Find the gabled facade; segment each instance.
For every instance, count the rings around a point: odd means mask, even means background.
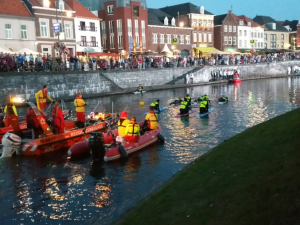
[[[289,35],[288,30],[279,23],[272,18],[267,16],[257,16],[252,20],[259,24],[264,26],[265,33],[264,36],[264,42],[265,46],[263,46],[267,49],[289,49],[290,46],[289,41]]]
[[[234,15],[236,22],[237,20],[238,26],[238,39],[237,46],[238,44],[238,49],[249,50],[253,48],[257,50],[261,50],[265,48],[264,43],[264,28],[262,25],[258,24],[249,18],[243,15],[242,16],[238,16]],[[254,45],[251,45],[251,40],[254,40]]]
[[[116,53],[127,56],[129,52],[141,53],[148,50],[148,13],[145,7],[144,1],[114,0],[105,0],[102,8],[98,12],[98,16],[101,20],[101,31],[103,51],[108,52]],[[130,49],[130,39],[132,40],[133,37],[133,42],[132,49]]]
[[[216,48],[222,51],[231,50],[237,51],[237,43],[238,35],[237,37],[238,31],[238,24],[236,20],[235,21],[235,16],[230,9],[227,14],[219,15],[214,17],[214,40],[215,48]]]
[[[178,55],[185,56],[192,55],[192,48],[191,37],[193,28],[186,26],[179,26],[178,20],[159,9],[148,9],[148,20],[149,42],[149,51],[156,52],[160,53],[164,49],[166,49],[173,53],[173,55]],[[178,39],[177,44],[173,44],[173,39]]]
[[[43,54],[47,54],[53,57],[59,57],[59,52],[55,51],[54,47],[54,43],[58,41],[64,42],[69,50],[69,55],[75,55],[76,49],[76,45],[74,21],[76,14],[69,6],[65,4],[63,0],[54,1],[44,0],[22,0],[33,15],[35,19],[37,51]],[[60,33],[54,33],[53,26],[56,22],[60,24]]]
[[[100,27],[100,19],[78,2],[75,0],[65,0],[65,3],[74,11],[76,11],[76,16],[74,19],[75,29],[76,45],[76,49],[77,55],[82,55],[82,53],[89,52],[98,53],[102,52],[101,42]]]
[[[24,3],[19,0],[0,0],[0,26],[2,26],[2,30],[0,33],[0,47],[7,48],[14,52],[16,52],[23,48],[27,48],[33,51],[38,51],[35,44],[36,40],[35,19],[29,11]]]
[[[286,28],[288,30],[289,34],[289,39],[290,49],[296,49],[297,45],[297,26],[299,21],[298,20],[294,20],[290,21],[286,20],[281,22],[282,26]],[[278,22],[280,23],[279,20]]]

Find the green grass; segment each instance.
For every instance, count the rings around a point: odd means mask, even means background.
[[[236,225],[275,225],[280,224],[293,225],[300,224],[300,108],[249,129],[221,144],[205,155],[201,157],[173,178],[169,182],[148,198],[129,212],[127,216],[118,223],[125,225],[164,225],[175,224]]]

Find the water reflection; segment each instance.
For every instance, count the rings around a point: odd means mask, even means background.
[[[134,154],[127,160],[110,163],[93,162],[91,158],[87,158],[77,161],[70,161],[66,152],[58,152],[38,157],[21,157],[0,160],[0,174],[1,224],[26,224],[30,222],[53,224],[65,223],[72,224],[110,224],[123,213],[164,182],[169,179],[187,164],[225,140],[246,129],[297,107],[300,103],[299,78],[289,78],[254,81],[249,81],[234,85],[223,84],[152,92],[148,92],[143,95],[127,95],[108,97],[96,99],[87,99],[88,107],[87,111],[92,111],[94,106],[100,101],[99,109],[110,111],[112,100],[114,103],[115,111],[121,112],[126,109],[129,113],[129,117],[135,115],[138,121],[144,121],[144,112],[148,111],[148,107],[153,100],[159,98],[161,106],[166,106],[175,99],[184,96],[188,93],[196,98],[205,94],[210,95],[214,112],[205,118],[198,118],[195,113],[186,118],[173,118],[179,111],[179,107],[172,107],[159,115],[162,129],[166,141],[165,145],[156,144],[143,151]],[[217,104],[216,98],[224,95],[229,97],[229,103],[224,105]],[[146,106],[139,106],[139,101],[144,101]],[[68,107],[73,108],[72,102],[68,102]]]

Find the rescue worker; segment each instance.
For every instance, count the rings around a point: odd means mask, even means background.
[[[137,91],[142,92],[143,91],[143,87],[141,85],[140,83],[136,90]]]
[[[138,142],[140,135],[140,127],[138,123],[136,123],[136,118],[134,117],[132,117],[130,122],[129,123],[126,127],[125,132],[125,141]]]
[[[77,93],[76,98],[74,101],[74,104],[76,108],[77,122],[77,127],[80,128],[84,128],[85,118],[85,107],[87,106],[85,102],[82,98],[82,94],[81,93]]]
[[[16,116],[17,122],[19,118],[18,116],[16,107],[14,106],[12,102],[8,102],[4,109],[4,113],[6,114],[5,125],[5,127],[9,127],[11,124],[11,122],[9,118],[7,110],[9,109],[7,108],[11,108],[13,112],[13,114]]]
[[[209,103],[207,99],[203,99],[205,100],[201,101],[200,106],[200,112],[198,113],[203,114],[208,112],[208,109]]]
[[[203,99],[207,101],[208,103],[208,105],[210,105],[210,101],[207,95],[205,94],[203,97]]]
[[[153,110],[158,110],[156,111],[160,112],[159,101],[161,100],[158,99],[156,100],[153,102],[152,102],[150,106],[151,106],[155,109]]]
[[[48,86],[46,85],[44,85],[42,90],[41,90],[35,94],[36,99],[38,108],[40,111],[44,113],[44,110],[47,106],[46,99],[48,98],[52,103],[53,101],[50,97],[47,92],[48,88]]]
[[[187,94],[186,97],[188,104],[189,107],[191,104],[191,96],[190,98],[189,94]]]
[[[125,136],[125,131],[126,127],[130,122],[127,117],[128,115],[129,114],[125,111],[124,110],[121,114],[120,119],[118,122],[118,136],[126,137]]]
[[[55,102],[54,107],[52,111],[52,115],[54,126],[54,132],[56,135],[59,134],[63,134],[65,131],[65,123],[63,115],[63,112],[61,108],[60,109],[60,104],[59,102]]]
[[[239,75],[237,71],[238,70],[234,70],[234,79],[239,79]]]
[[[220,102],[224,102],[228,101],[228,97],[221,97],[217,100]]]
[[[44,133],[35,114],[31,106],[26,114],[26,118],[27,126],[28,129],[33,129],[34,133],[34,139],[38,139],[40,134],[41,136]],[[42,117],[46,120],[46,122],[48,121],[47,117],[41,112]]]
[[[142,127],[143,132],[154,130],[158,128],[158,117],[154,110],[155,110],[153,106],[150,106],[150,112],[146,115],[144,123]]]
[[[169,104],[172,105],[176,105],[182,102],[181,98],[178,98],[171,103]]]
[[[180,114],[187,114],[189,111],[188,106],[188,102],[187,97],[186,99],[185,97],[183,102],[181,102],[180,110]]]

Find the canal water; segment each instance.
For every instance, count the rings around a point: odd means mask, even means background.
[[[55,152],[39,157],[15,157],[0,160],[0,224],[29,224],[33,223],[52,224],[111,224],[125,212],[195,159],[225,140],[249,128],[300,106],[300,78],[287,78],[285,79],[273,79],[244,81],[239,86],[224,84],[175,89],[145,93],[143,96],[131,94],[94,99],[87,99],[88,111],[92,111],[99,101],[99,110],[111,111],[111,104],[113,100],[116,112],[127,110],[130,116],[136,116],[138,121],[143,120],[148,107],[153,100],[160,98],[160,106],[166,106],[177,97],[182,97],[187,94],[196,97],[206,94],[210,97],[214,111],[206,118],[198,118],[194,113],[188,118],[177,119],[172,117],[179,112],[179,107],[170,108],[159,115],[162,133],[166,140],[164,145],[157,144],[130,156],[128,160],[109,163],[93,163],[90,157],[77,161],[71,161],[65,151]],[[218,105],[216,99],[221,95],[228,96],[230,102],[224,105]],[[66,103],[70,109],[74,109],[72,103]],[[139,106],[140,101],[146,102],[144,107]]]

